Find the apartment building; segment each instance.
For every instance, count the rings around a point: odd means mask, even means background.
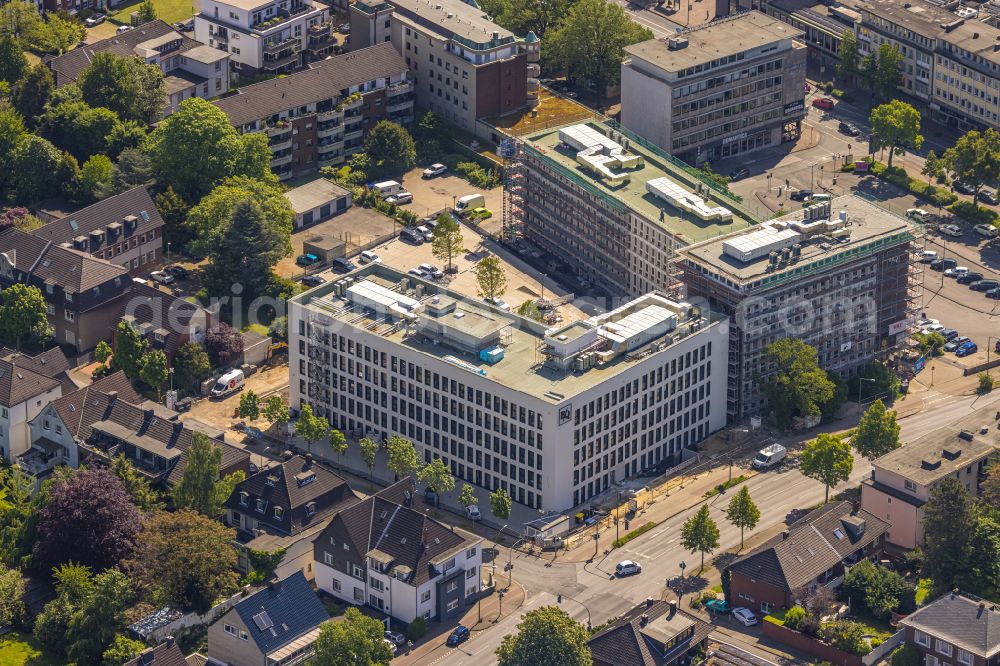
[[[614,297],[635,297],[657,290],[671,290],[678,287],[673,265],[674,252],[681,247],[749,226],[752,214],[714,186],[695,177],[683,163],[627,131],[595,121],[542,131],[518,139],[518,152],[509,169],[504,204],[504,229],[512,229],[562,262],[581,282]]]
[[[413,83],[409,80],[406,63],[390,44],[381,44],[315,63],[309,69],[238,89],[235,94],[214,102],[227,116],[240,133],[266,132],[272,154],[271,170],[283,180],[313,172],[321,167],[342,164],[349,156],[362,149],[366,132],[382,119],[404,124],[412,122],[414,114]]]
[[[177,110],[181,101],[194,97],[209,99],[229,92],[230,59],[226,51],[206,45],[182,34],[162,20],[154,20],[122,34],[74,49],[62,55],[48,59],[46,63],[52,71],[57,88],[76,80],[89,66],[94,56],[99,53],[110,53],[121,56],[135,56],[147,63],[158,66],[164,74],[166,99],[164,115],[169,115]]]
[[[730,317],[730,332],[727,409],[731,423],[745,422],[749,417],[766,415],[766,397],[761,386],[774,370],[766,362],[765,350],[772,342],[789,337],[799,338],[817,349],[820,366],[846,378],[906,338],[920,295],[919,263],[910,261],[917,250],[913,231],[907,220],[856,195],[846,195],[802,209],[752,229],[679,249],[679,263],[688,300],[705,302]]]
[[[884,519],[891,524],[886,540],[902,549],[912,549],[924,545],[923,509],[935,485],[945,478],[955,476],[973,497],[978,496],[980,484],[996,454],[1000,441],[992,431],[982,434],[969,430],[961,431],[955,425],[935,430],[873,461],[871,477],[862,482],[861,506],[867,511]],[[977,411],[975,420],[969,418],[966,422],[979,429],[980,419],[990,419],[996,410],[990,408]]]
[[[678,464],[701,440],[724,425],[723,398],[728,337],[719,332],[724,319],[656,293],[647,294],[605,314],[553,329],[380,264],[370,264],[289,301],[290,405],[296,409],[306,403],[350,438],[399,436],[412,440],[424,461],[441,458],[457,478],[489,491],[503,487],[516,502],[540,510],[562,510],[585,502],[618,481],[652,467]]]
[[[310,0],[204,0],[195,16],[195,39],[202,43],[229,52],[234,78],[252,78],[262,74],[287,73],[298,68],[305,62],[322,59],[331,53],[335,45],[330,30],[330,10],[328,5]]]
[[[533,32],[522,38],[494,23],[476,3],[459,0],[360,0],[350,6],[352,49],[390,41],[405,60],[414,81],[418,105],[440,113],[445,119],[466,131],[488,137],[488,129],[480,126],[479,121],[516,112],[538,103],[540,42]]]
[[[800,41],[804,33],[755,10],[682,31],[667,39],[652,39],[625,47],[627,56],[622,65],[621,123],[624,127],[687,162],[695,164],[724,159],[798,139],[805,114],[804,96],[806,46]]]

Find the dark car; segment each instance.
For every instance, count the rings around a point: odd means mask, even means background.
[[[731,181],[737,181],[747,177],[750,175],[749,168],[743,167],[735,170],[730,173],[729,177]]]
[[[937,271],[944,271],[948,269],[957,267],[957,261],[953,259],[946,258],[942,259],[936,259],[930,263],[930,269]]]
[[[165,268],[165,272],[171,275],[176,279],[181,280],[187,280],[190,276],[190,271],[182,266],[176,265],[172,265]]]
[[[959,336],[949,342],[945,344],[943,348],[945,352],[953,352],[971,339],[965,336]]]
[[[1000,281],[989,279],[984,280],[980,280],[969,285],[971,290],[984,292],[1000,287]]]
[[[953,189],[958,192],[964,194],[973,194],[975,190],[972,186],[965,183],[961,181],[955,180],[953,183]]]
[[[850,122],[845,121],[841,121],[838,127],[839,131],[849,136],[858,136],[862,131],[854,124]]]
[[[959,332],[954,329],[946,328],[939,331],[940,334],[944,337],[946,341],[950,341],[955,338],[959,336]]]
[[[971,285],[972,283],[977,282],[983,279],[983,274],[976,272],[969,272],[956,279],[959,284],[967,284]]]
[[[995,288],[990,290],[985,293],[986,297],[993,299],[1000,300],[1000,288]],[[996,344],[1000,347],[1000,341]],[[997,351],[1000,353],[1000,350]]]
[[[789,195],[789,198],[796,201],[805,201],[813,196],[814,192],[810,190],[796,190]]]
[[[404,241],[418,245],[424,243],[424,236],[412,228],[405,228],[400,233],[400,238]]]
[[[954,352],[957,357],[964,357],[972,354],[978,351],[977,345],[973,342],[970,341],[965,343],[961,346]]]
[[[333,260],[332,265],[332,270],[342,273],[346,273],[354,270],[358,267],[352,262],[345,258],[341,257]]]
[[[319,276],[314,275],[310,275],[302,278],[301,283],[305,286],[310,287],[314,287],[319,286],[325,283],[327,281],[325,279]]]
[[[470,632],[468,628],[462,625],[458,625],[449,635],[446,642],[449,647],[453,647],[458,645],[468,639],[470,635]]]
[[[989,190],[980,190],[978,197],[979,201],[983,202],[990,205],[998,205],[998,199],[996,193]]]

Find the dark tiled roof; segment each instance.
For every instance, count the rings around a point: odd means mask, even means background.
[[[0,232],[0,253],[5,254],[17,270],[29,275],[33,275],[45,282],[61,286],[66,292],[80,293],[109,282],[115,279],[127,279],[128,271],[123,267],[75,250],[63,248],[44,239],[13,228],[9,228]]]
[[[408,68],[402,56],[387,42],[314,63],[311,69],[241,88],[233,95],[218,100],[213,103],[225,112],[233,125],[238,126],[269,117],[280,112],[340,96],[342,90],[381,78],[406,72]]]
[[[594,636],[588,643],[596,666],[661,666],[678,663],[677,657],[706,640],[713,626],[678,609],[671,616],[669,602],[658,600],[648,605],[644,603],[630,610]],[[692,636],[685,643],[667,648],[675,637],[693,628]],[[643,625],[643,615],[647,619]]]
[[[64,393],[75,391],[78,387],[69,376],[69,364],[68,360],[60,347],[53,347],[32,357],[8,348],[0,348],[0,359],[15,362],[18,367],[26,369],[48,378],[57,380],[61,384]]]
[[[52,390],[60,386],[60,381],[37,373],[24,366],[19,358],[13,356],[13,360],[0,359],[0,404],[8,407],[12,407],[41,394]]]
[[[319,463],[308,461],[301,456],[295,456],[280,464],[260,471],[237,486],[225,505],[232,510],[251,515],[259,522],[264,523],[286,534],[295,534],[360,501],[344,479]],[[255,511],[258,498],[265,500],[265,509],[263,513]],[[276,505],[283,509],[282,519],[276,520],[273,509]],[[309,503],[315,503],[315,512],[310,516],[306,510]],[[247,505],[241,505],[240,499],[243,492],[248,494]]]
[[[109,235],[106,228],[109,224],[116,223],[120,229],[121,237],[130,238],[138,234],[145,234],[165,224],[146,188],[141,186],[114,196],[109,197],[32,231],[31,234],[56,244],[68,243],[81,236],[87,237],[89,242],[88,251],[92,253],[103,249],[108,242]],[[136,220],[135,227],[126,227],[122,222],[128,216],[134,216]],[[99,241],[89,236],[92,231],[104,231],[104,239]]]
[[[847,501],[831,503],[812,512],[789,527],[786,532],[775,537],[732,563],[728,568],[732,571],[792,592],[808,583],[854,552],[866,547],[881,537],[890,528],[888,523],[863,510],[852,516],[853,505]],[[863,522],[864,530],[857,529]]]
[[[203,333],[208,327],[208,312],[199,305],[174,296],[151,286],[134,282],[128,297],[123,302],[119,315],[109,325],[114,329],[117,325],[117,321],[128,316],[132,316],[132,323],[137,326],[150,323],[152,331],[160,331],[163,336],[163,343],[157,342],[154,336],[149,336],[148,340],[153,347],[161,348],[171,359],[186,338],[191,325],[199,327]]]
[[[960,594],[949,593],[900,620],[901,625],[914,628],[973,653],[987,660],[1000,652],[1000,612],[995,604],[988,601],[983,602]]]
[[[73,50],[61,56],[52,58],[47,62],[56,79],[56,85],[60,87],[76,80],[90,64],[97,53],[106,52],[121,56],[137,55],[136,48],[141,43],[173,34],[181,41],[180,47],[163,54],[169,56],[176,55],[201,46],[202,44],[177,32],[168,24],[161,20],[155,20],[130,31]]]
[[[114,394],[115,398],[136,404],[142,401],[142,397],[134,390],[123,371],[117,371],[75,392],[67,394],[52,402],[52,407],[73,437],[80,440],[81,432],[85,433],[84,438],[89,435],[89,425],[101,419],[106,411],[111,400],[110,394]]]
[[[153,648],[149,648],[143,651],[140,656],[130,661],[126,662],[123,666],[188,666],[185,657],[178,644],[172,640],[162,643]]]
[[[242,601],[233,608],[246,626],[251,637],[263,654],[269,654],[311,631],[331,618],[300,570],[289,577],[263,589]],[[263,612],[267,619],[259,615]]]

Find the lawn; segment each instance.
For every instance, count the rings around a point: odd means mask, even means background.
[[[60,660],[50,658],[44,654],[32,636],[15,632],[11,632],[0,637],[0,666],[56,666],[60,665]]]
[[[152,0],[158,17],[170,24],[190,18],[194,12],[191,0]],[[119,23],[130,24],[130,14],[138,9],[142,1],[137,0],[126,5],[111,15],[111,19]]]
[[[921,578],[918,583],[915,595],[915,599],[917,606],[922,605],[932,591],[933,589],[933,581],[929,578]]]

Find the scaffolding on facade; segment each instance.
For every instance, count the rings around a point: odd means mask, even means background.
[[[511,138],[506,138],[501,142],[499,151],[504,160],[503,196],[502,203],[502,242],[509,244],[524,238],[524,217],[525,213],[524,202],[527,175],[521,155],[520,143]]]

